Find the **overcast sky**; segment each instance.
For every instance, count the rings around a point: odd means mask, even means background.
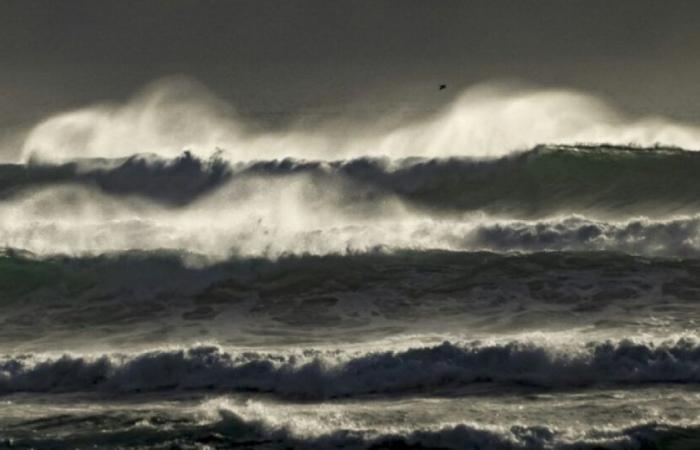
[[[605,0],[361,1],[302,0],[199,1],[65,0],[0,0],[0,128],[21,127],[53,112],[97,101],[123,99],[153,79],[172,74],[193,76],[245,112],[264,116],[291,115],[311,110],[340,111],[350,102],[378,109],[408,104],[428,109],[458,93],[461,88],[477,82],[497,79],[580,89],[606,97],[632,113],[657,113],[700,123],[700,1]],[[449,90],[437,92],[439,83],[448,83]]]

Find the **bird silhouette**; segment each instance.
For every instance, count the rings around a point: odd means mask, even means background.
[[[439,90],[443,90],[446,89],[447,85],[445,84],[440,84],[439,86]]]

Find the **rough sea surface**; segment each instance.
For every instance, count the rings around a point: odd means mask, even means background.
[[[700,154],[677,147],[541,146],[499,158],[368,158],[328,161],[286,159],[233,163],[218,154],[205,161],[187,153],[173,160],[143,154],[121,159],[84,159],[51,163],[35,161],[0,166],[0,341],[0,448],[480,449],[699,449],[700,437]]]

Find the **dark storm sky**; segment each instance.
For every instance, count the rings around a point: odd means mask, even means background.
[[[341,111],[349,101],[381,109],[407,103],[418,107],[446,101],[461,88],[486,79],[517,80],[539,85],[577,88],[605,96],[632,113],[657,113],[700,122],[700,1],[601,0],[365,1],[300,0],[198,1],[64,0],[60,1],[0,0],[0,127],[20,127],[55,111],[95,101],[122,99],[156,78],[172,74],[191,75],[251,115],[291,115],[308,110]],[[446,82],[451,89],[437,97],[437,84]]]

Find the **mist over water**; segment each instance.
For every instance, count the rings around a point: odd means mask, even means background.
[[[183,208],[173,208],[142,200],[116,199],[99,192],[65,186],[42,190],[3,205],[0,209],[0,240],[5,247],[22,249],[43,256],[59,255],[86,256],[133,250],[172,250],[201,255],[212,263],[234,257],[256,257],[277,258],[284,255],[327,255],[399,250],[432,250],[520,252],[594,250],[617,251],[649,256],[694,256],[700,254],[700,219],[697,215],[681,216],[668,220],[633,218],[618,220],[600,220],[573,215],[557,216],[536,220],[516,220],[475,213],[452,214],[441,217],[414,210],[392,197],[367,205],[342,205],[340,192],[322,191],[302,179],[266,182],[262,190],[248,184],[224,191]]]
[[[49,117],[30,130],[22,147],[21,161],[25,162],[32,158],[49,161],[96,157],[109,158],[129,156],[136,153],[153,153],[173,158],[186,149],[205,159],[220,148],[230,161],[243,161],[286,158],[332,160],[372,156],[398,158],[417,156],[436,158],[453,156],[494,157],[529,148],[542,143],[601,143],[647,146],[662,144],[692,149],[700,147],[700,128],[658,117],[630,118],[595,96],[564,89],[543,89],[514,86],[503,83],[487,83],[474,86],[456,95],[453,101],[426,118],[400,121],[401,111],[373,123],[349,123],[341,118],[309,125],[301,123],[281,131],[258,130],[236,116],[235,107],[224,102],[195,81],[184,78],[168,78],[153,83],[124,103],[94,105]]]
[[[0,447],[59,448],[105,447],[258,448],[650,449],[695,448],[700,439],[698,418],[700,286],[700,128],[658,117],[631,117],[599,98],[581,92],[490,83],[473,86],[432,114],[387,113],[382,119],[317,118],[274,129],[263,128],[193,80],[170,78],[155,82],[123,103],[92,105],[46,118],[26,133],[19,160],[0,166],[0,389]]]

